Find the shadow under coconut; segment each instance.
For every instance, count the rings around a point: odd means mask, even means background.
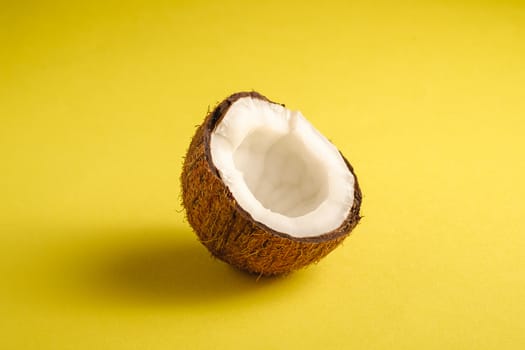
[[[212,257],[208,251],[195,239],[191,240],[187,237],[194,234],[189,230],[146,232],[149,238],[119,243],[114,242],[94,252],[82,254],[84,262],[89,261],[82,269],[84,289],[93,297],[124,302],[149,303],[174,303],[179,304],[211,302],[238,296],[243,293],[252,293],[260,291],[275,283],[284,282],[288,277],[262,278],[242,272]],[[130,234],[134,238],[137,234]]]

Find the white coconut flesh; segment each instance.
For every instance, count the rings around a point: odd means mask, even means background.
[[[223,118],[211,133],[210,143],[212,160],[222,179],[239,205],[257,221],[276,231],[296,237],[315,237],[329,232],[339,227],[347,217],[353,204],[354,196],[354,176],[349,170],[337,148],[321,134],[297,111],[291,111],[279,105],[256,98],[242,97],[232,104]]]

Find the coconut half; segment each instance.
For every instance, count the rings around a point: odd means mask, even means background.
[[[297,111],[291,111],[255,92],[241,92],[230,96],[216,107],[197,130],[186,156],[181,177],[183,202],[189,222],[202,242],[213,255],[241,269],[262,275],[275,275],[289,272],[317,261],[326,255],[345,239],[360,219],[361,192],[352,167],[335,146],[321,134]]]

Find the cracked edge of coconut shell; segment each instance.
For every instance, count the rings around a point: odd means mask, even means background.
[[[277,104],[255,91],[233,94],[217,105],[215,109],[207,115],[206,119],[198,128],[192,140],[184,161],[181,179],[183,204],[187,219],[201,241],[214,256],[243,270],[260,275],[277,275],[287,273],[318,261],[338,246],[350,233],[360,220],[359,212],[362,199],[362,194],[353,168],[345,157],[341,154],[349,170],[354,177],[354,201],[348,216],[337,229],[315,237],[294,237],[288,234],[274,230],[255,219],[239,205],[222,179],[212,160],[210,145],[211,133],[226,114],[231,105],[239,99],[245,97],[251,97]]]

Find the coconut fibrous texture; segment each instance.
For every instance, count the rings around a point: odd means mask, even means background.
[[[185,158],[181,178],[183,204],[187,219],[203,245],[216,257],[240,269],[260,276],[285,274],[320,260],[340,244],[359,222],[362,194],[353,168],[343,155],[298,112],[289,110],[254,91],[233,94],[220,103],[207,116],[194,135]]]

